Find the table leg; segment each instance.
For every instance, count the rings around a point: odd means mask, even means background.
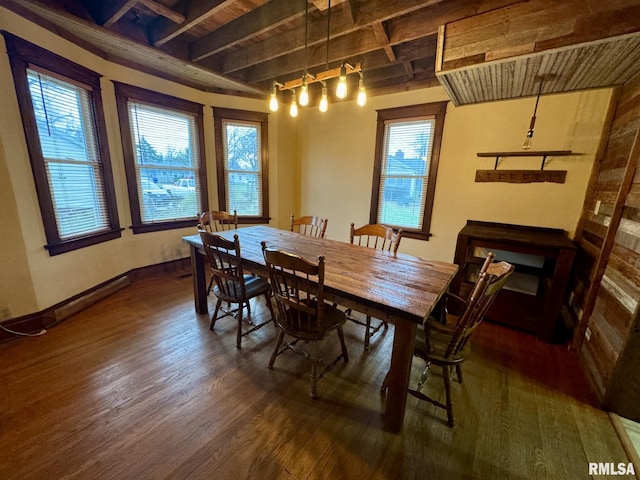
[[[207,289],[207,284],[205,258],[203,254],[199,253],[198,248],[190,244],[190,254],[192,274],[193,288],[196,312],[199,314],[208,314]]]
[[[407,321],[398,321],[395,325],[391,364],[387,380],[388,391],[387,396],[384,418],[385,429],[394,433],[399,433],[402,427],[405,412],[413,354],[417,324]]]

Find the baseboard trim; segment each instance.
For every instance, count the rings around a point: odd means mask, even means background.
[[[640,479],[640,457],[619,415],[613,412],[609,412],[609,416],[611,421],[623,447],[629,459],[634,465],[637,479]]]
[[[190,261],[186,258],[143,267],[137,268],[106,281],[59,303],[39,312],[5,320],[0,323],[3,326],[13,331],[28,334],[33,334],[53,326],[139,280],[153,276],[164,275],[173,273],[183,276],[190,275]],[[0,328],[0,342],[21,337]]]

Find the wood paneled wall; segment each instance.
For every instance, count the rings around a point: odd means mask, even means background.
[[[636,401],[640,394],[640,363],[637,352],[640,348],[640,324],[638,318],[638,300],[640,296],[640,167],[640,75],[623,86],[618,95],[614,96],[610,131],[606,134],[586,199],[582,217],[576,233],[579,249],[572,276],[572,302],[568,307],[580,322],[574,337],[574,346],[579,349],[581,358],[603,407],[635,420],[640,421],[640,404]]]

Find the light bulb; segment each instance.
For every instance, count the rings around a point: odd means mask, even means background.
[[[523,143],[522,147],[524,150],[528,150],[530,149],[532,145],[532,141],[533,131],[531,128],[527,133],[524,143]]]
[[[272,112],[276,112],[279,108],[279,106],[277,96],[275,91],[270,95],[270,100],[269,107]]]
[[[321,99],[319,105],[319,110],[324,113],[328,110],[328,104],[327,89],[326,85],[322,87],[322,94]]]
[[[297,117],[298,113],[298,106],[297,104],[295,90],[292,95],[292,99],[289,113],[291,117]]]
[[[307,106],[309,103],[308,85],[307,82],[306,75],[304,75],[302,81],[299,103],[302,106]]]
[[[362,76],[359,81],[359,88],[357,98],[357,104],[362,107],[366,104],[367,98]]]
[[[338,85],[336,91],[336,97],[343,99],[347,96],[347,87],[346,72],[346,68],[343,64],[340,69]]]

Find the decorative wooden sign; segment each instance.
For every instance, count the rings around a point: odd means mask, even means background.
[[[493,182],[516,183],[553,182],[554,183],[565,183],[567,170],[477,170],[476,175],[475,182]]]

